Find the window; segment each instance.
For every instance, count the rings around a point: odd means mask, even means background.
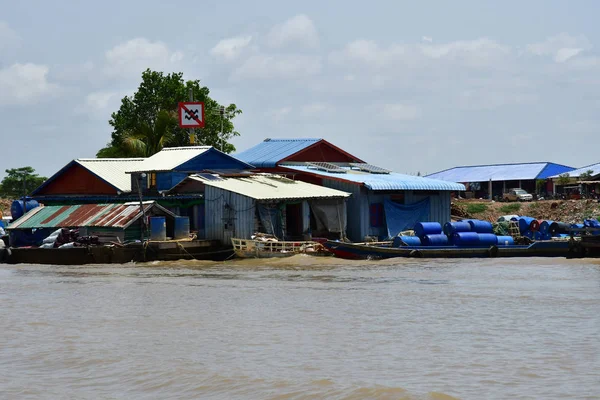
[[[382,227],[384,224],[384,208],[383,203],[374,203],[370,205],[370,223],[371,227]]]
[[[149,188],[155,188],[156,186],[156,173],[150,173],[149,176]]]

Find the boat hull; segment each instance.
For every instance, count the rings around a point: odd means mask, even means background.
[[[402,257],[407,258],[482,258],[505,257],[568,257],[571,253],[568,241],[556,242],[558,241],[538,242],[525,246],[502,246],[480,247],[427,246],[404,246],[395,248],[390,246],[358,244],[329,241],[324,243],[325,247],[337,257],[347,259],[385,259]]]

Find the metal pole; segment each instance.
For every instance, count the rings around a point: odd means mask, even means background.
[[[492,191],[492,179],[490,179],[488,185],[488,192],[489,200],[493,200]]]
[[[188,131],[190,145],[194,146],[193,145],[195,144],[194,129],[193,128],[189,128]],[[189,88],[188,92],[189,94],[189,101],[192,102],[194,101],[193,94],[193,88]]]
[[[225,107],[224,106],[220,106],[220,110],[221,128],[221,149],[222,153],[224,151],[224,147],[225,141],[223,127],[223,120],[225,111]]]

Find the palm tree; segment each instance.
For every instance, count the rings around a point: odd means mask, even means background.
[[[150,122],[142,121],[133,129],[125,133],[121,143],[117,146],[109,146],[100,150],[97,154],[97,157],[102,158],[137,157],[149,157],[158,152],[164,147],[175,144],[174,142],[175,138],[173,134],[174,130],[177,126],[177,120],[174,112],[170,112],[165,110],[160,110],[157,115],[156,120]]]

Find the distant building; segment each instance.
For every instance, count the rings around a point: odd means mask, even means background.
[[[234,156],[256,167],[258,171],[282,174],[294,179],[351,193],[347,206],[348,220],[347,236],[353,241],[363,241],[368,238],[382,239],[396,235],[403,230],[412,229],[416,222],[425,221],[437,221],[443,224],[450,220],[450,193],[454,191],[465,191],[464,185],[450,182],[395,173],[367,163],[361,159],[322,139],[267,139],[257,145]]]
[[[566,185],[559,186],[559,182],[561,178],[559,174],[552,176],[551,179],[554,184],[555,192],[575,194],[589,193],[593,191],[596,195],[600,189],[600,163],[596,163],[576,169],[568,172],[569,180]],[[589,172],[589,176],[583,178],[582,175],[587,175]]]
[[[553,193],[553,182],[547,179],[554,175],[572,171],[575,168],[548,162],[533,162],[531,163],[499,164],[455,167],[428,175],[425,177],[453,182],[459,182],[464,184],[469,195],[476,198],[489,198],[489,182],[492,181],[492,196],[500,197],[511,188],[521,188],[531,193],[538,193],[536,181],[545,180],[541,193]]]

